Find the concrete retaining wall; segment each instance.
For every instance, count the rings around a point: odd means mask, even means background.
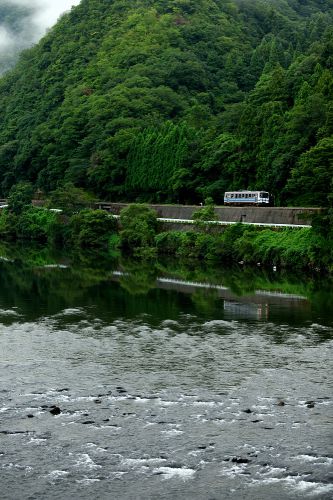
[[[216,207],[215,210],[219,220],[229,222],[240,222],[278,224],[311,224],[312,216],[320,213],[321,208],[295,208],[273,207],[247,207]],[[201,208],[197,206],[173,205],[148,205],[155,210],[160,218],[181,219],[192,219],[193,213]],[[100,204],[101,208],[108,209],[111,213],[118,214],[128,204],[114,203],[104,203]]]

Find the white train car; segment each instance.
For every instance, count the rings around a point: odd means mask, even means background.
[[[266,191],[253,191],[245,190],[243,191],[232,191],[224,193],[224,205],[242,206],[246,205],[261,206],[270,206],[272,203],[272,198],[270,194]]]

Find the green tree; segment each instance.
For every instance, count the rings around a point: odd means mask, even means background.
[[[145,129],[134,141],[131,147],[129,154],[127,172],[127,180],[126,184],[128,188],[147,193],[152,192],[157,192],[165,198],[171,197],[169,193],[173,193],[173,200],[178,199],[183,188],[184,188],[188,174],[187,168],[187,160],[190,154],[189,150],[194,141],[195,135],[195,131],[184,122],[176,125],[169,121],[164,123],[161,127]]]
[[[122,210],[120,214],[120,226],[121,224],[120,239],[121,247],[126,251],[132,253],[136,256],[147,257],[155,256],[155,237],[157,229],[157,216],[155,211],[142,204],[132,204]]]
[[[67,183],[62,186],[51,192],[47,202],[47,206],[52,209],[60,209],[66,214],[70,215],[77,211],[81,210],[90,206],[94,201],[94,197],[80,188],[75,187],[72,183]]]
[[[217,215],[215,212],[215,208],[212,202],[212,199],[209,198],[207,206],[203,207],[197,211],[193,212],[193,220],[195,221],[195,225],[196,229],[202,232],[211,232],[215,224],[211,224],[218,219]],[[207,204],[207,199],[206,202]]]
[[[329,199],[333,194],[333,138],[326,138],[319,141],[313,148],[302,154],[297,164],[293,170],[291,177],[286,187],[286,191],[291,198],[302,205],[325,206],[329,206]]]
[[[31,183],[25,182],[20,182],[12,187],[9,193],[8,198],[8,209],[16,215],[19,215],[31,205],[32,200],[34,191]]]
[[[68,226],[67,235],[70,239],[71,243],[80,247],[106,247],[110,238],[117,230],[117,221],[115,217],[102,210],[83,209],[78,213],[71,216]]]

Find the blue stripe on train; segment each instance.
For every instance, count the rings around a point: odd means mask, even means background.
[[[259,201],[255,198],[224,198],[224,202],[254,202]]]

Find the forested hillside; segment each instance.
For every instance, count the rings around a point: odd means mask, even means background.
[[[210,196],[219,204],[226,189],[256,188],[272,191],[278,204],[327,206],[333,191],[333,10],[331,0],[82,0],[81,4],[63,17],[39,44],[23,54],[17,66],[0,80],[0,171],[1,195],[5,196],[12,185],[21,180],[31,181],[37,188],[47,192],[69,181],[103,198],[128,201],[199,202]]]

